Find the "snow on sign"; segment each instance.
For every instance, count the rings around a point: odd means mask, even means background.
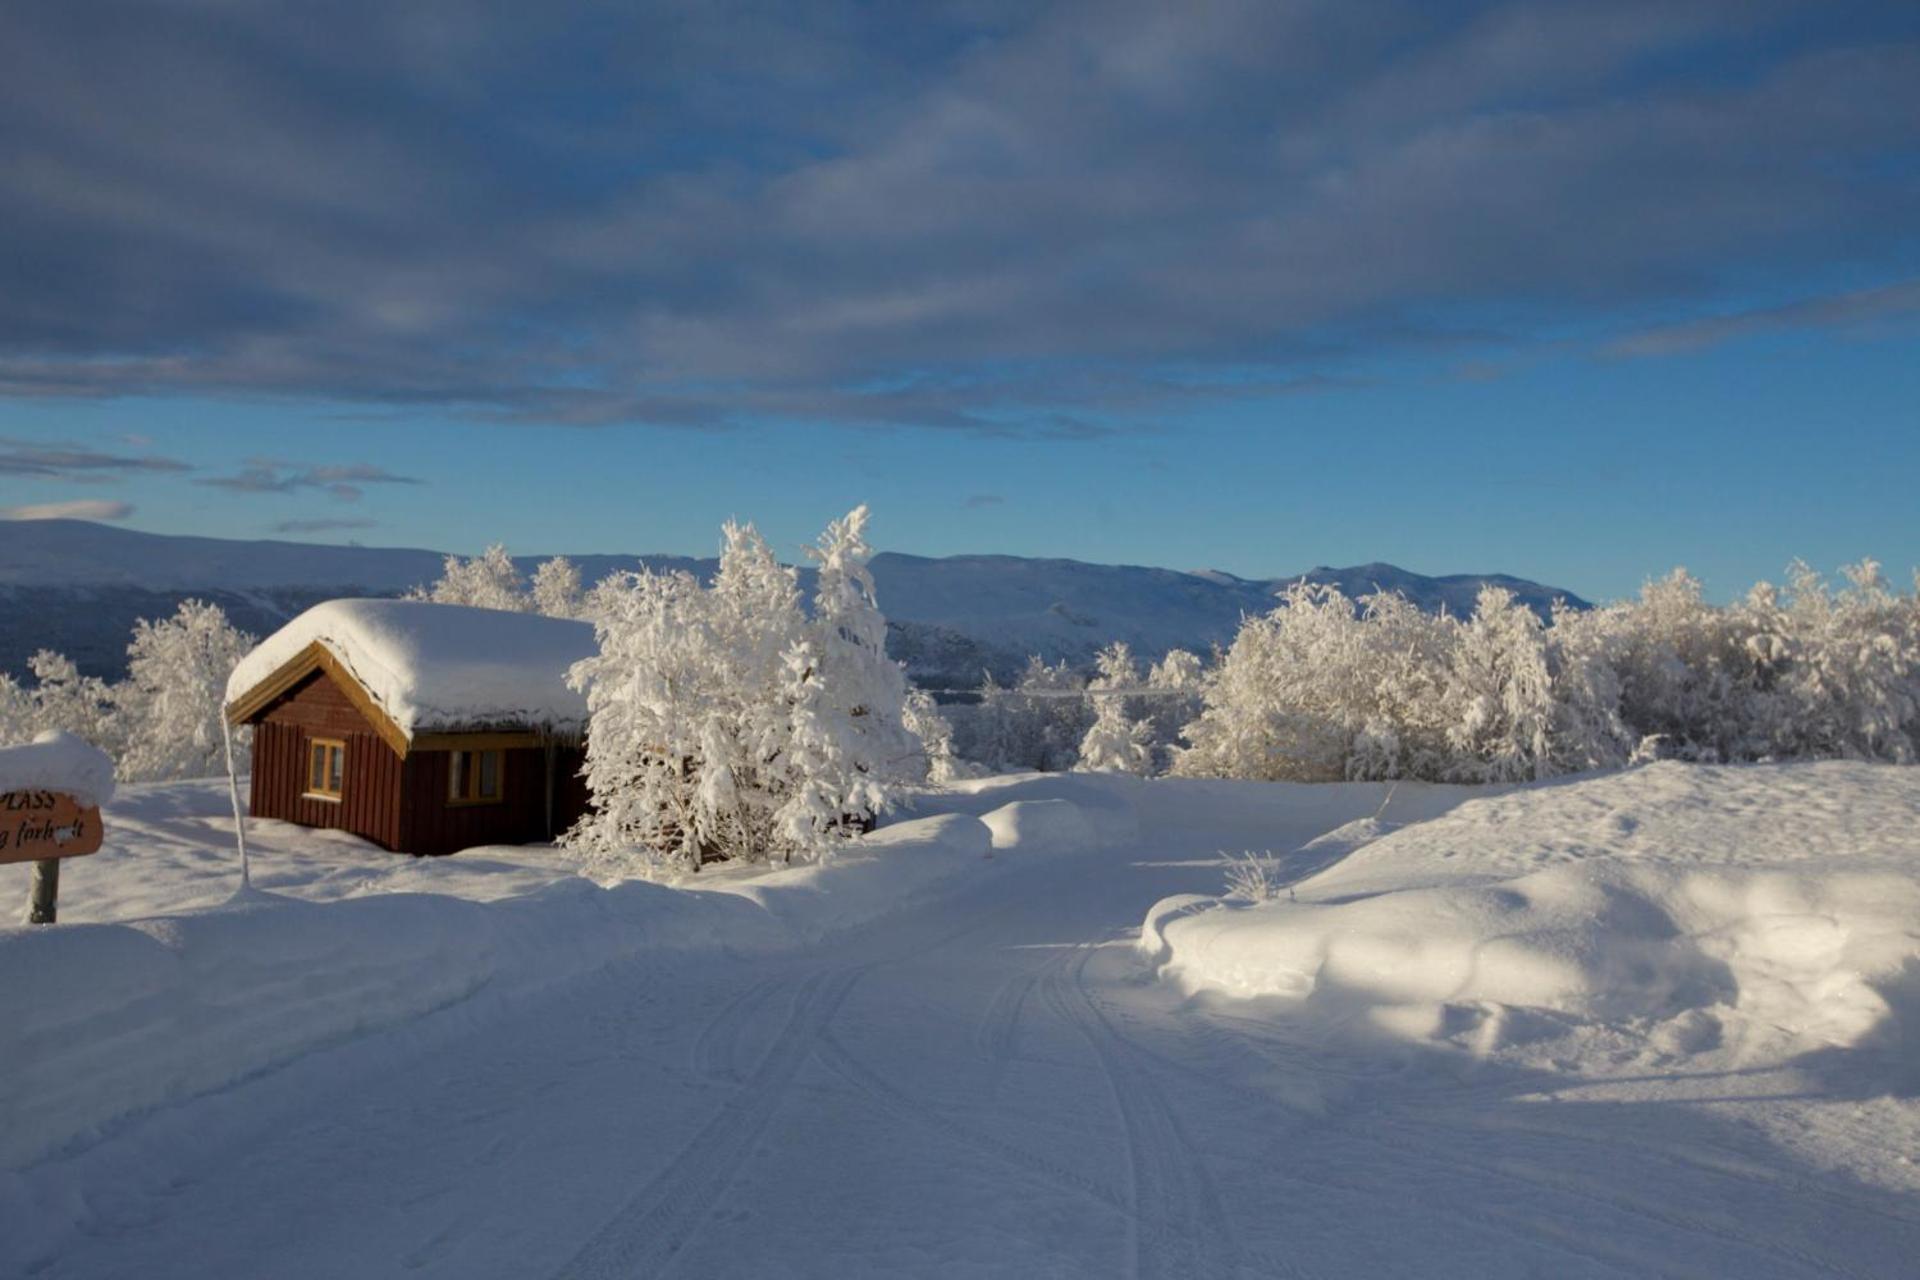
[[[56,919],[59,859],[93,853],[102,846],[101,806],[112,800],[115,785],[113,760],[93,745],[65,732],[47,731],[28,744],[0,748],[0,863],[33,862],[28,915],[29,924],[53,924]]]
[[[42,790],[0,792],[0,864],[70,857],[95,853],[102,845],[103,825],[98,807],[80,805],[71,794]]]

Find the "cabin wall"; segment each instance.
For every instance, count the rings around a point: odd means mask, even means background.
[[[448,802],[450,753],[446,751],[415,751],[405,760],[403,846],[414,853],[440,855],[481,844],[514,844],[542,842],[548,839],[546,792],[547,754],[542,747],[502,751],[502,799],[499,803],[459,805]],[[553,835],[564,832],[585,810],[585,782],[577,777],[584,755],[579,749],[555,748]]]
[[[429,855],[446,854],[477,845],[545,842],[549,837],[546,786],[547,752],[542,748],[503,750],[503,796],[499,804],[457,805],[447,801],[449,752],[415,750],[404,759],[385,742],[329,675],[321,671],[272,704],[255,725],[250,811],[256,816],[351,832],[390,850]],[[552,834],[563,833],[587,810],[588,791],[579,773],[584,761],[583,749],[556,747]],[[306,794],[310,742],[319,737],[347,743],[340,801],[310,798]]]
[[[321,672],[275,704],[255,727],[250,804],[253,815],[280,819],[313,827],[349,831],[389,849],[401,849],[404,763],[326,674]],[[339,739],[346,744],[341,800],[337,801],[306,797],[309,744],[313,738]]]

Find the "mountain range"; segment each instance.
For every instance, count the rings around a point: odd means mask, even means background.
[[[890,649],[921,685],[972,689],[986,670],[1010,680],[1030,654],[1082,664],[1110,640],[1127,640],[1143,658],[1156,659],[1175,646],[1201,651],[1230,640],[1243,614],[1268,611],[1277,592],[1299,580],[1336,585],[1353,597],[1379,590],[1399,591],[1422,608],[1467,614],[1483,584],[1502,585],[1543,616],[1557,598],[1582,609],[1588,604],[1565,590],[1499,574],[1420,575],[1382,562],[1346,568],[1321,567],[1291,578],[1249,579],[1213,570],[1193,571],[999,555],[932,557],[883,552],[871,564],[881,606],[890,619]],[[135,618],[167,616],[189,596],[218,602],[243,629],[263,634],[318,600],[344,595],[393,595],[440,576],[443,554],[425,549],[342,546],[152,534],[83,521],[49,520],[0,524],[0,671],[19,676],[31,652],[44,647],[65,652],[91,674],[120,675],[128,635]],[[714,560],[674,556],[585,554],[570,556],[589,583],[624,568],[712,572]],[[515,557],[525,572],[547,557]]]

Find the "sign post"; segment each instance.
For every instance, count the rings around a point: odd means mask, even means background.
[[[56,922],[60,859],[94,853],[102,846],[103,826],[98,807],[82,806],[72,795],[48,790],[22,790],[0,793],[0,863],[33,862],[28,923],[49,924]]]

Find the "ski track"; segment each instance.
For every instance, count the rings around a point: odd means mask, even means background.
[[[669,1165],[653,1178],[627,1206],[554,1275],[555,1280],[597,1280],[602,1277],[663,1276],[698,1233],[756,1141],[780,1107],[787,1089],[812,1055],[816,1042],[834,1013],[870,965],[832,971],[820,971],[801,979],[775,1042],[735,1094]]]
[[[1058,1016],[1075,1027],[1096,1058],[1124,1131],[1130,1219],[1128,1237],[1132,1276],[1141,1278],[1234,1275],[1238,1270],[1232,1231],[1198,1152],[1193,1148],[1159,1088],[1143,1070],[1137,1055],[1098,1008],[1086,989],[1085,968],[1098,943],[1084,942],[1062,956],[1040,979],[1046,1001]]]

